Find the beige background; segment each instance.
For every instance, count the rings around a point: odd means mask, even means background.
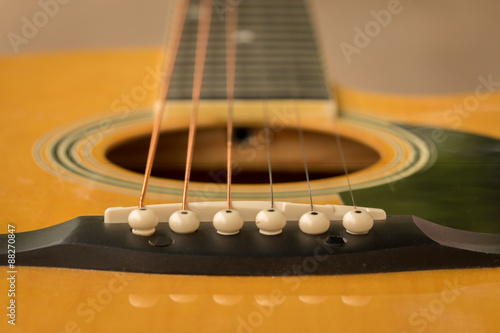
[[[473,90],[478,85],[477,76],[490,74],[500,82],[500,46],[498,35],[500,31],[500,0],[400,0],[401,13],[391,16],[391,22],[370,40],[369,45],[361,49],[359,54],[353,54],[349,64],[340,49],[341,42],[354,45],[355,27],[363,28],[374,19],[371,12],[386,9],[391,0],[310,0],[318,28],[324,55],[330,76],[342,85],[375,91],[408,94],[427,94],[460,92]],[[20,54],[65,49],[82,49],[158,45],[162,38],[166,10],[170,0],[66,0],[69,4],[61,5],[58,11],[26,45],[20,45]],[[20,35],[24,17],[30,19],[41,9],[39,1],[0,0],[0,11],[2,18],[0,25],[0,54],[14,54],[7,36],[10,31]],[[45,3],[56,0],[40,0]]]

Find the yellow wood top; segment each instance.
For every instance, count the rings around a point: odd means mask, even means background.
[[[496,315],[500,307],[500,269],[459,270],[348,276],[294,277],[248,277],[244,278],[187,276],[168,276],[58,269],[19,267],[17,277],[18,326],[14,328],[7,324],[5,314],[0,322],[1,332],[55,332],[138,331],[159,332],[169,331],[218,332],[333,331],[366,332],[367,326],[371,332],[496,332],[500,329]],[[130,94],[152,76],[150,72],[158,62],[160,53],[157,49],[57,54],[48,54],[0,59],[2,96],[0,100],[1,146],[0,201],[2,233],[6,233],[8,223],[16,225],[17,231],[32,230],[59,223],[79,215],[101,214],[106,207],[136,204],[138,196],[96,188],[92,183],[82,184],[59,177],[44,170],[33,160],[33,145],[44,135],[57,128],[85,118],[151,107],[154,96],[153,88],[126,107],[122,99],[124,94]],[[339,94],[343,108],[391,121],[453,128],[498,138],[500,94],[491,92],[470,113],[442,115],[456,103],[472,103],[468,95],[417,97],[382,96],[340,89]],[[0,281],[1,304],[6,304],[8,284],[5,275]],[[161,202],[160,198],[152,198],[149,203]]]
[[[134,332],[140,331],[157,332],[274,332],[278,331],[297,332],[325,330],[329,332],[376,332],[496,332],[498,328],[497,312],[500,306],[500,269],[460,270],[343,276],[259,277],[160,276],[156,275],[60,269],[32,268],[21,267],[18,272],[18,320],[15,329],[9,328],[4,318],[0,324],[2,331],[23,332],[99,332],[113,331]],[[0,290],[8,290],[7,279],[1,279]]]

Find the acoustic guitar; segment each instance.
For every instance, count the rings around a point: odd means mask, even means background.
[[[155,114],[153,108],[158,88],[164,84],[159,60],[173,58],[162,48],[34,54],[0,58],[2,99],[1,248],[2,332],[165,332],[301,332],[305,331],[394,332],[497,332],[500,328],[496,315],[500,307],[499,143],[500,99],[493,77],[481,77],[477,90],[467,94],[421,98],[380,95],[338,87],[334,90],[327,84],[305,1],[260,0],[213,3],[199,104],[187,208],[199,214],[199,230],[189,233],[174,232],[170,216],[182,208],[190,125],[200,23],[205,1],[190,1],[184,15],[174,8],[168,43],[175,39],[176,28],[180,37],[161,123],[158,145],[144,207],[159,219],[152,234],[135,235],[127,217],[138,208]],[[234,236],[218,232],[211,221],[218,211],[237,211],[244,221]],[[227,99],[227,44],[232,37],[236,41],[234,100]],[[233,112],[231,202],[227,203],[227,120],[229,103]],[[286,217],[286,224],[270,232],[254,221],[257,213],[272,210]],[[310,230],[301,221],[306,216],[327,216],[327,228]],[[370,224],[358,230],[347,222],[347,214],[369,216]],[[226,20],[237,17],[237,34],[226,34]],[[452,105],[460,105],[461,112],[442,114]]]

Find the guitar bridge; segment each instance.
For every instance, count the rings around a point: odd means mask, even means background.
[[[154,234],[150,236],[140,236],[132,234],[130,226],[126,223],[107,223],[104,216],[84,216],[44,229],[16,234],[16,265],[36,266],[167,274],[257,276],[356,274],[458,268],[496,267],[500,265],[500,244],[498,235],[471,233],[445,227],[411,216],[388,216],[384,221],[376,220],[369,233],[362,235],[349,234],[338,221],[333,220],[328,230],[320,235],[308,235],[301,231],[297,221],[288,221],[280,234],[269,236],[259,233],[255,221],[246,221],[238,234],[230,236],[219,235],[210,223],[202,223],[196,232],[188,234],[177,234],[170,229],[167,223],[159,223]],[[0,235],[0,259],[7,261],[7,235]],[[457,248],[456,244],[462,244],[462,248]]]

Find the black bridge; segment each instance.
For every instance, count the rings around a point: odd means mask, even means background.
[[[217,234],[211,223],[202,222],[197,232],[183,235],[172,232],[167,223],[160,223],[152,236],[143,237],[132,234],[128,223],[104,224],[102,216],[86,216],[75,218],[62,224],[39,230],[15,234],[16,266],[36,266],[167,274],[256,276],[356,274],[441,269],[493,267],[500,267],[500,235],[474,233],[448,228],[411,216],[389,216],[385,222],[378,221],[367,235],[352,235],[346,232],[340,223],[333,223],[328,232],[315,236],[305,234],[299,230],[298,222],[288,222],[281,235],[269,236],[260,234],[254,222],[246,222],[238,235],[224,236]],[[0,262],[7,264],[8,235],[0,235]]]

